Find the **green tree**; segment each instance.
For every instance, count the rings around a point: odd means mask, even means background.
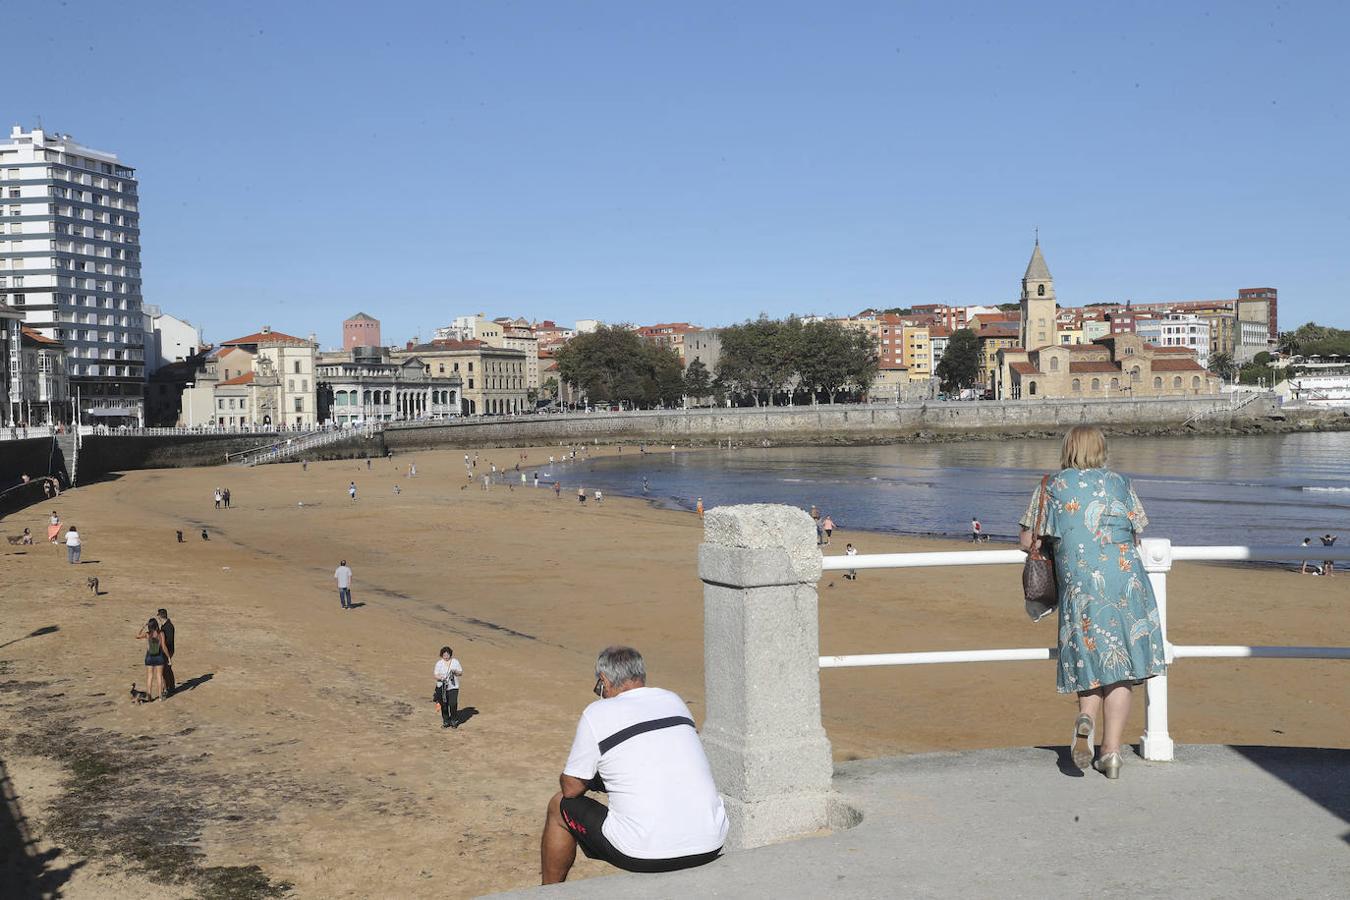
[[[712,377],[706,365],[698,358],[689,363],[684,373],[684,393],[692,398],[701,399],[713,394]]]
[[[541,386],[541,390],[545,396],[555,399],[559,396],[559,383],[557,377],[551,376],[545,380]]]
[[[943,389],[950,392],[972,387],[977,382],[980,364],[980,350],[978,337],[972,329],[962,328],[953,332],[945,351],[934,372],[940,380]]]
[[[1223,379],[1231,378],[1236,371],[1236,366],[1230,354],[1220,352],[1210,355],[1208,362],[1208,369]]]
[[[645,374],[643,403],[649,406],[666,405],[678,403],[684,394],[684,378],[683,365],[677,352],[671,348],[645,342],[644,360]]]
[[[593,402],[625,402],[643,404],[650,387],[643,381],[651,375],[647,365],[647,345],[637,333],[627,328],[602,326],[594,332],[576,336],[558,351],[559,372],[562,379],[575,386]]]
[[[786,387],[795,373],[796,336],[801,327],[799,319],[771,320],[762,315],[759,319],[728,327],[721,332],[721,354],[717,368],[717,376],[727,389],[737,395],[750,397],[756,406],[773,403],[774,395]]]

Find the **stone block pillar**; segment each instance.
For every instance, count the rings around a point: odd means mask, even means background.
[[[833,770],[831,750],[821,722],[820,703],[817,583],[822,571],[813,520],[801,510],[776,504],[717,507],[705,516],[705,542],[700,546],[699,571],[704,584],[706,717],[701,735],[731,822],[727,849],[745,849],[812,833],[827,827],[827,806]]]

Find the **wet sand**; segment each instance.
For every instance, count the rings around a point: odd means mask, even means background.
[[[0,532],[43,534],[51,507],[85,536],[84,566],[67,566],[64,547],[3,548],[0,575],[0,754],[40,848],[63,850],[48,864],[70,898],[137,892],[147,897],[180,896],[232,878],[258,896],[285,881],[305,897],[467,896],[536,882],[538,828],[592,684],[594,653],[607,643],[631,643],[644,651],[653,683],[678,691],[702,717],[701,588],[696,575],[697,517],[628,500],[576,503],[579,471],[556,469],[563,491],[494,485],[489,493],[464,477],[462,450],[364,462],[132,472],[5,519]],[[831,670],[822,674],[823,718],[837,759],[959,748],[1065,743],[1074,703],[1055,694],[1049,662]],[[1015,566],[863,572],[855,583],[828,572],[821,584],[821,648],[826,654],[1053,645],[1053,623],[1026,620]],[[1172,669],[1172,733],[1179,742],[1350,747],[1350,689],[1344,662],[1188,659]],[[1342,644],[1350,624],[1350,578],[1182,564],[1170,576],[1170,634],[1176,643]],[[134,706],[127,690],[146,676],[135,631],[162,605],[178,626],[177,678],[197,685],[166,702]],[[457,731],[443,730],[431,699],[436,650],[448,642],[466,669],[459,702],[478,711]],[[842,530],[827,553],[852,541],[865,553],[961,546]],[[355,611],[340,610],[331,573],[344,556],[354,570]],[[517,450],[480,451],[479,469],[516,464]],[[234,509],[214,511],[210,494],[218,484],[232,489]],[[159,866],[159,879],[187,878],[171,888],[146,880],[146,865]],[[581,859],[573,877],[604,874],[606,867]],[[528,473],[558,448],[529,450]],[[1141,695],[1128,734],[1142,730]],[[104,594],[94,598],[84,584],[94,574]],[[350,480],[359,484],[356,504],[345,495]],[[418,478],[401,474],[415,460]]]

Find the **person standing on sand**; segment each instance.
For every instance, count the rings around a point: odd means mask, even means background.
[[[60,530],[60,518],[57,512],[53,511],[50,517],[47,532],[47,536],[50,543],[54,545],[57,544]]]
[[[845,551],[846,556],[851,557],[856,556],[858,551],[852,543],[847,543]],[[849,569],[845,576],[846,579],[856,581],[857,577],[856,569]]]
[[[231,505],[231,491],[226,487],[222,492],[222,496],[223,506],[225,509],[229,509]]]
[[[353,480],[352,482],[349,483],[348,493],[350,498],[352,502],[355,502],[357,498],[357,488]]]
[[[436,683],[434,698],[440,709],[442,718],[442,727],[455,728],[459,727],[458,713],[459,677],[464,673],[460,662],[454,658],[452,648],[447,645],[440,649],[439,657],[434,668],[434,675]]]
[[[307,460],[303,460],[305,461],[302,461],[302,471],[307,472],[308,465]]]
[[[1309,574],[1308,566],[1310,561],[1305,559],[1302,563],[1301,570],[1301,574]],[[1302,541],[1301,548],[1307,550],[1311,545],[1311,538],[1306,538]],[[1315,572],[1312,574],[1320,574],[1319,572]]]
[[[821,523],[821,515],[817,506],[813,504],[809,513],[815,527],[816,533],[817,545],[822,544],[823,535],[823,531]]]
[[[553,484],[553,490],[555,494],[555,500],[560,500],[561,490],[560,482],[555,481]]]
[[[220,488],[216,488],[213,495],[214,504],[214,508],[218,510],[221,508],[222,496],[222,492]]]
[[[334,574],[338,589],[340,603],[342,609],[352,609],[351,593],[350,589],[353,573],[347,564],[346,560],[342,559]]]
[[[157,619],[159,620],[166,660],[163,672],[163,691],[160,699],[166,699],[173,694],[176,689],[176,680],[174,676],[172,664],[175,651],[175,626],[164,607],[157,610]]]
[[[1334,568],[1334,560],[1324,560],[1323,566],[1321,574],[1325,576],[1332,576]],[[1328,533],[1320,539],[1323,546],[1328,548],[1333,547],[1338,537]]]
[[[164,650],[162,633],[157,620],[151,617],[137,635],[138,640],[146,640],[147,644],[144,660],[146,668],[146,693],[149,698],[165,695],[163,670],[168,661]]]
[[[577,490],[577,499],[580,504],[584,504],[586,501],[586,496],[584,486],[579,486]]]
[[[79,564],[81,559],[82,545],[82,540],[77,530],[76,526],[72,524],[67,531],[65,539],[69,564]]]
[[[972,542],[977,543],[981,540],[982,532],[982,525],[978,518],[973,516],[971,520],[971,538]]]
[[[696,503],[696,513],[699,518],[703,518],[704,514],[704,509],[703,498],[698,497]]]
[[[832,533],[835,527],[831,516],[825,515],[822,520],[821,526],[824,534],[824,544],[827,545],[831,542]]]

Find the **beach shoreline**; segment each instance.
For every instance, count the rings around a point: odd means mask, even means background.
[[[591,687],[594,653],[608,643],[632,643],[646,655],[654,684],[675,690],[703,717],[702,590],[697,575],[698,517],[622,496],[578,504],[579,467],[560,470],[561,500],[528,476],[556,447],[419,451],[383,458],[266,466],[137,471],[89,485],[6,519],[7,531],[44,520],[51,507],[86,536],[85,565],[68,567],[63,549],[42,545],[0,555],[4,614],[0,632],[0,754],[41,848],[63,850],[56,864],[88,863],[70,872],[64,895],[76,898],[142,891],[146,897],[177,896],[206,877],[239,878],[257,897],[287,882],[298,896],[469,896],[536,882],[538,827]],[[1010,663],[822,672],[822,716],[837,760],[950,749],[1064,744],[1073,701],[1057,696],[1049,663]],[[822,654],[1054,645],[1054,624],[1032,625],[1022,611],[1016,566],[863,573],[855,583],[826,574],[820,585]],[[1197,660],[1179,664],[1172,679],[1172,730],[1178,742],[1350,747],[1350,706],[1341,662]],[[1182,563],[1170,576],[1169,626],[1177,643],[1308,644],[1346,632],[1345,580]],[[163,605],[179,627],[178,677],[197,686],[165,702],[133,706],[126,685],[145,680],[134,630]],[[429,698],[436,649],[450,642],[466,670],[460,703],[479,712],[457,731],[442,730]],[[853,541],[863,553],[972,548],[971,543],[840,529],[826,553]],[[464,476],[463,453],[508,470],[528,451],[527,484],[482,486]],[[355,570],[353,611],[340,610],[331,573],[341,557]],[[232,489],[236,509],[215,511],[209,495],[221,482]],[[70,773],[96,771],[100,792],[81,791]],[[133,823],[176,816],[171,828],[147,831]],[[604,874],[605,866],[582,859],[574,877]],[[83,581],[96,573],[104,594],[94,597]],[[1142,698],[1126,733],[1142,731]],[[170,865],[154,870],[156,841]],[[76,802],[96,830],[80,830]],[[353,479],[361,491],[355,504],[345,494]]]

